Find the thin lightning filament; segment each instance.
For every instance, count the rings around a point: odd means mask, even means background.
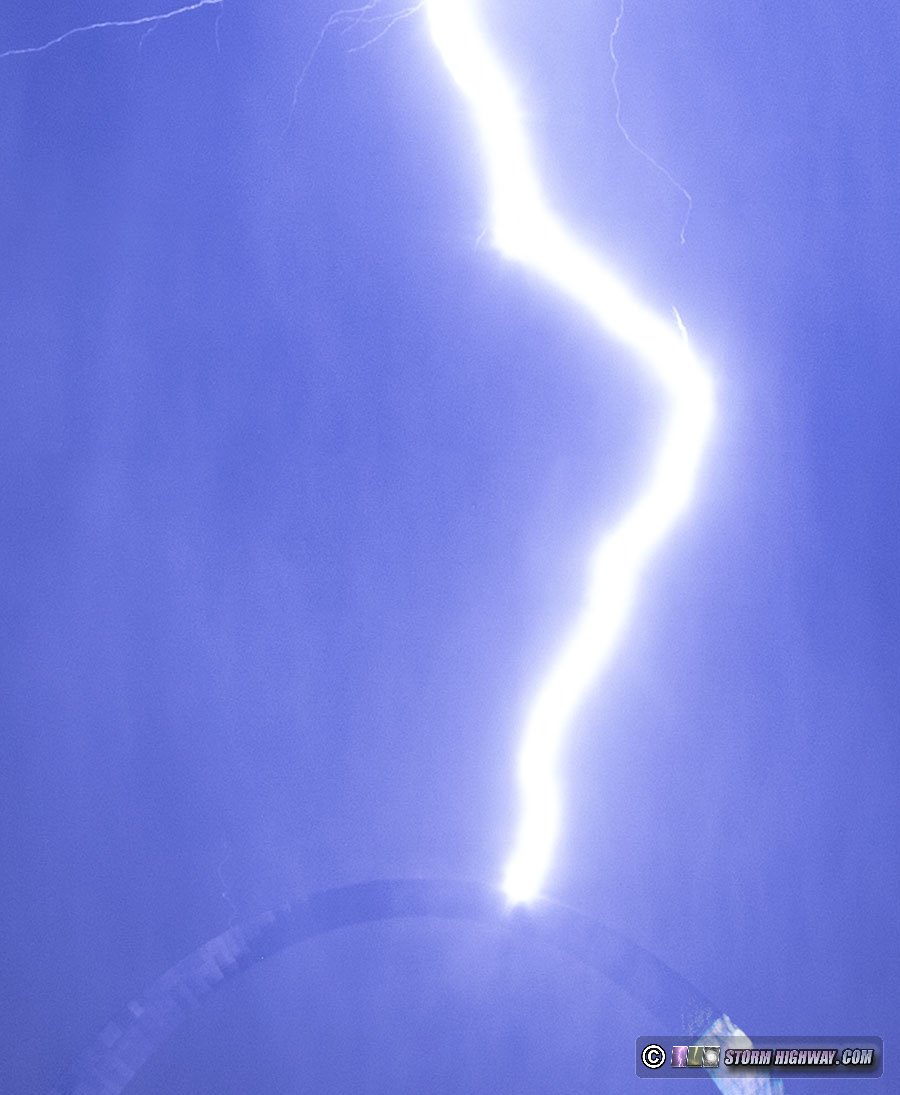
[[[15,56],[20,56],[45,52],[75,36],[106,29],[117,29],[144,26],[148,26],[151,30],[161,23],[199,10],[206,7],[223,4],[224,0],[198,0],[194,2],[158,14],[127,19],[107,20],[79,26],[72,28],[42,44],[35,46],[8,49],[0,53],[0,61]]]
[[[545,199],[514,88],[483,32],[472,0],[427,0],[426,10],[433,42],[442,60],[470,107],[488,172],[492,237],[502,253],[530,268],[564,294],[583,305],[606,335],[624,345],[662,386],[671,409],[652,467],[637,498],[594,550],[584,602],[537,689],[524,728],[517,761],[521,817],[503,877],[503,888],[512,905],[529,901],[540,893],[557,847],[561,825],[560,753],[579,711],[619,644],[645,567],[690,501],[714,416],[711,375],[691,349],[681,317],[663,318],[643,303],[604,260],[564,224]]]

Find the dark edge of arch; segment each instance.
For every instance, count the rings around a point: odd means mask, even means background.
[[[693,1036],[705,1032],[720,1013],[686,980],[640,945],[576,910],[544,898],[530,905],[510,908],[502,892],[479,882],[435,880],[381,880],[328,889],[297,900],[227,929],[175,964],[111,1020],[53,1089],[51,1095],[119,1095],[153,1053],[219,985],[295,943],[348,926],[393,919],[430,917],[493,924],[517,937],[567,954],[603,975],[648,1009],[663,1026]]]

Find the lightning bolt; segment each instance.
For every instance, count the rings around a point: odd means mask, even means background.
[[[72,28],[57,36],[39,45],[9,49],[0,53],[0,60],[23,55],[42,53],[58,45],[75,36],[103,29],[149,26],[151,30],[160,23],[198,10],[207,6],[221,5],[225,0],[195,0],[197,1],[159,14],[145,16],[124,20],[110,20],[97,22]]]
[[[380,0],[370,0],[359,7],[336,12],[323,29],[295,87],[292,112],[305,74],[330,28],[374,27],[374,36],[358,48],[367,48],[399,21],[424,9],[436,51],[470,106],[487,169],[491,207],[490,233],[496,246],[508,259],[522,263],[585,308],[606,335],[624,345],[657,381],[670,401],[670,415],[644,486],[628,510],[598,544],[590,561],[589,581],[583,603],[537,689],[524,728],[518,756],[520,823],[503,877],[503,888],[512,905],[538,896],[552,862],[561,827],[560,754],[578,712],[614,654],[627,623],[646,566],[691,500],[713,420],[713,385],[707,369],[691,348],[680,315],[665,319],[643,304],[606,261],[570,230],[545,199],[513,84],[491,47],[477,17],[477,0],[422,0],[388,16],[379,13]],[[76,35],[112,27],[149,27],[208,6],[223,4],[223,0],[199,0],[156,15],[77,26],[41,45],[0,51],[0,59],[43,52]],[[618,62],[613,45],[624,13],[621,6],[610,41],[618,124],[622,129],[616,74]]]
[[[488,173],[493,241],[506,257],[524,264],[588,311],[603,332],[626,347],[659,383],[670,403],[670,414],[647,479],[637,498],[595,549],[590,564],[590,578],[583,604],[537,689],[525,725],[518,757],[520,820],[513,847],[503,875],[503,888],[511,904],[527,902],[539,894],[551,864],[561,829],[560,753],[577,713],[613,655],[631,613],[640,580],[649,561],[690,502],[714,415],[713,386],[708,370],[692,350],[678,312],[671,323],[646,306],[604,260],[566,226],[545,199],[513,84],[487,41],[472,0],[427,0],[425,9],[434,46],[470,108]]]

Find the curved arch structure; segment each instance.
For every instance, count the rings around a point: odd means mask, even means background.
[[[125,1007],[102,1031],[53,1090],[52,1095],[120,1095],[152,1054],[214,990],[246,969],[296,943],[349,926],[402,918],[439,918],[483,923],[572,957],[601,973],[654,1013],[662,1025],[690,1036],[735,1033],[737,1029],[685,979],[638,944],[574,909],[544,898],[526,906],[510,907],[506,895],[493,887],[475,882],[434,880],[382,880],[333,888],[294,901],[226,930],[174,965]],[[755,1091],[774,1093],[781,1088],[770,1085]],[[734,1086],[722,1089],[736,1094],[746,1089]]]

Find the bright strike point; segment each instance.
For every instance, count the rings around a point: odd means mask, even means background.
[[[426,9],[433,41],[445,65],[469,104],[488,170],[493,240],[506,257],[523,263],[589,311],[602,331],[626,346],[662,386],[670,404],[670,415],[643,489],[620,520],[597,546],[590,564],[590,580],[583,604],[537,690],[524,729],[518,760],[521,817],[512,853],[504,869],[503,888],[512,904],[527,902],[539,894],[553,859],[561,826],[560,752],[580,708],[615,651],[629,617],[644,568],[691,499],[713,416],[712,379],[690,347],[682,320],[663,318],[642,303],[601,257],[564,224],[545,199],[513,84],[490,46],[478,20],[475,0],[427,0]]]

